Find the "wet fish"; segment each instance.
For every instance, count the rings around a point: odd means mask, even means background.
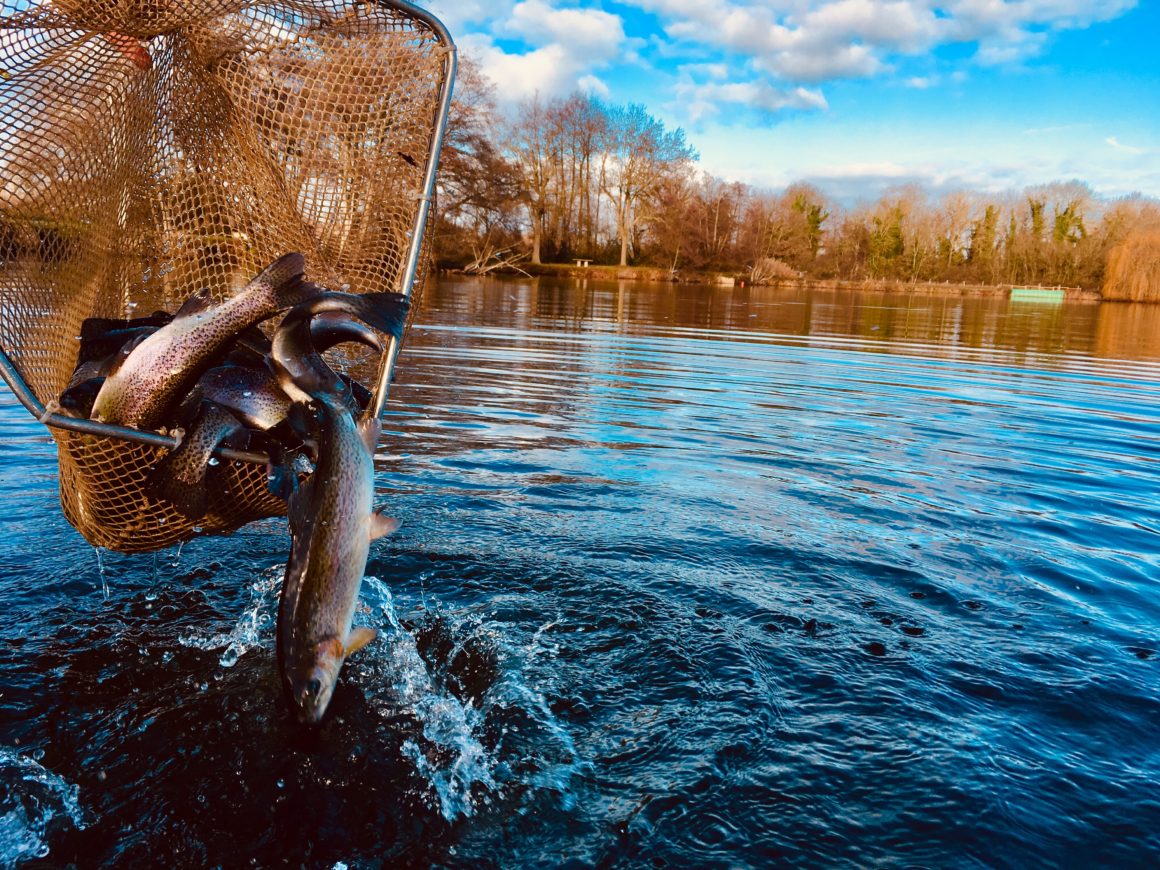
[[[172,450],[154,467],[145,483],[145,492],[172,503],[182,514],[191,519],[200,519],[207,510],[210,489],[207,483],[207,474],[213,465],[212,454],[222,444],[240,447],[245,443],[245,430],[241,422],[227,410],[213,402],[203,401],[193,423],[178,446]]]
[[[271,491],[287,499],[297,484],[289,452],[304,445],[287,421],[292,404],[261,357],[261,366],[227,365],[211,369],[202,376],[194,390],[178,412],[177,421],[189,424],[185,437],[152,471],[146,483],[146,491],[153,496],[167,500],[189,519],[199,519],[205,514],[209,498],[209,468],[213,466],[213,452],[221,445],[240,447],[248,440],[243,426],[273,436],[258,443],[270,454],[269,478]],[[367,327],[349,320],[318,319],[310,323],[310,335],[320,352],[347,341],[360,342],[381,353],[382,345],[376,333]],[[248,359],[253,349],[238,348],[242,359]]]
[[[344,660],[376,637],[372,629],[351,627],[371,541],[396,529],[399,523],[373,510],[374,482],[373,450],[379,431],[378,419],[364,419],[357,424],[349,409],[346,384],[324,363],[310,340],[309,323],[312,317],[330,309],[350,313],[385,333],[400,336],[406,316],[406,300],[396,294],[368,294],[356,297],[327,293],[292,309],[275,334],[270,363],[284,391],[309,403],[310,422],[318,447],[315,471],[289,498],[289,520],[292,543],[279,606],[277,648],[280,673],[286,694],[297,719],[304,724],[318,724],[326,711]]]
[[[103,422],[153,429],[165,421],[166,414],[189,392],[201,374],[226,352],[237,335],[278,312],[320,292],[320,288],[303,280],[304,260],[302,254],[292,253],[284,256],[265,269],[238,294],[219,305],[210,306],[207,294],[202,294],[185,305],[168,325],[147,336],[129,352],[106,378],[93,405],[93,419]]]
[[[203,397],[228,409],[250,428],[267,432],[285,422],[290,410],[291,399],[283,390],[273,372],[264,365],[260,368],[239,366],[223,366],[210,369],[199,381],[197,387]],[[383,346],[377,334],[366,326],[345,319],[337,320],[329,318],[314,318],[310,324],[310,338],[313,347],[319,354],[340,344],[350,342],[360,343],[381,354]]]

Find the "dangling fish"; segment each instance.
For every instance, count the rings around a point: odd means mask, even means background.
[[[279,606],[277,652],[284,689],[297,719],[304,724],[318,724],[327,709],[344,659],[374,639],[373,629],[351,627],[371,541],[395,530],[399,523],[373,510],[374,482],[373,451],[380,430],[377,418],[356,423],[349,409],[346,384],[322,361],[310,341],[309,319],[323,311],[344,310],[386,333],[401,337],[407,309],[406,299],[396,294],[370,294],[352,297],[341,294],[325,294],[291,310],[275,334],[270,362],[285,392],[309,404],[309,419],[317,445],[317,464],[310,478],[289,497],[289,520],[292,543]]]

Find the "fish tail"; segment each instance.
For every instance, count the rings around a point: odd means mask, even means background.
[[[401,294],[390,292],[374,292],[356,295],[352,307],[352,314],[370,326],[397,339],[401,339],[409,309],[409,300]]]
[[[390,292],[377,292],[358,294],[327,292],[315,296],[300,304],[287,316],[287,320],[305,320],[329,313],[342,313],[354,317],[374,329],[401,339],[409,308],[409,301],[401,294]],[[325,323],[317,332],[326,340],[328,328]],[[342,340],[363,340],[360,338],[348,337]],[[313,334],[312,338],[319,338],[319,334]]]
[[[301,253],[293,252],[284,255],[265,268],[251,281],[249,286],[261,286],[270,294],[271,302],[276,309],[290,308],[323,292],[321,287],[304,279],[305,259]]]

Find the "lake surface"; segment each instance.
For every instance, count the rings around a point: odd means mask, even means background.
[[[5,390],[0,400],[0,865],[633,867],[1157,865],[1160,844],[1160,306],[1013,305],[1005,301],[757,289],[560,282],[445,280],[431,287],[404,350],[380,445],[379,496],[404,527],[373,546],[358,622],[379,628],[381,637],[347,664],[322,733],[309,736],[292,725],[275,674],[272,623],[289,540],[281,520],[149,556],[98,555],[60,516],[53,442]]]

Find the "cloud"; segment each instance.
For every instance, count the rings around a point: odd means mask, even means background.
[[[765,81],[723,82],[695,82],[691,79],[686,79],[676,84],[676,94],[685,114],[694,122],[747,110],[755,110],[760,113],[774,114],[787,109],[808,110],[824,110],[828,108],[825,98],[820,91],[800,87],[787,89],[778,88]]]
[[[530,46],[564,46],[570,55],[584,56],[595,62],[607,61],[616,57],[626,38],[621,17],[597,9],[557,8],[544,0],[526,0],[515,5],[509,19],[499,30],[523,38]]]
[[[970,66],[1019,66],[1045,52],[1055,33],[1113,19],[1131,9],[1138,0],[618,0],[617,5],[598,0],[431,0],[434,11],[462,28],[458,41],[496,84],[499,97],[513,102],[538,92],[550,97],[580,89],[618,99],[617,86],[627,83],[626,66],[669,76],[674,113],[693,122],[747,111],[766,119],[777,113],[825,109],[825,83],[890,75],[903,87],[922,89],[964,81]],[[964,45],[951,62],[939,48]],[[645,11],[647,16],[626,12],[624,17],[608,9],[625,11],[626,6]]]
[[[1108,137],[1104,141],[1113,148],[1118,151],[1134,155],[1147,154],[1150,149],[1141,147],[1125,145],[1119,142],[1116,137]]]
[[[510,14],[496,21],[490,33],[472,33],[459,39],[460,46],[477,61],[483,71],[494,83],[501,100],[516,101],[540,94],[549,96],[560,95],[579,89],[604,95],[608,94],[608,87],[593,75],[593,71],[609,66],[613,61],[624,59],[636,42],[627,38],[620,17],[597,9],[559,8],[544,0],[525,0],[510,7]],[[513,41],[526,48],[514,47],[510,50],[500,45],[500,38],[509,46]]]
[[[611,92],[608,86],[598,77],[594,75],[586,75],[579,78],[577,82],[578,88],[583,92],[601,98],[607,98],[611,96]]]
[[[1136,0],[925,0],[755,0],[746,4],[733,0],[623,0],[658,16],[669,39],[690,46],[706,46],[748,60],[767,73],[794,83],[819,83],[837,79],[870,77],[892,69],[896,58],[924,54],[950,44],[974,44],[976,61],[983,65],[1016,64],[1042,52],[1053,32],[1081,28],[1122,15],[1136,5]]]

